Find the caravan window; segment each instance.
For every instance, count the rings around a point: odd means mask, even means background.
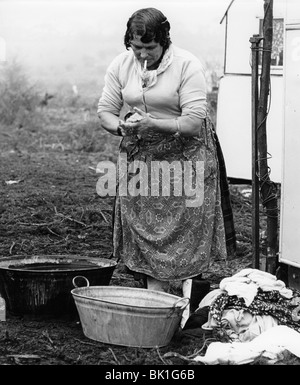
[[[271,65],[273,69],[279,68],[283,66],[283,49],[284,27],[284,19],[282,18],[274,18],[273,21],[273,33],[272,46],[271,61]],[[262,37],[263,35],[263,19],[260,19],[259,27],[260,29],[259,33]],[[262,53],[260,55],[259,62],[260,66],[262,63]],[[261,42],[261,48],[262,46],[263,42],[262,44]]]

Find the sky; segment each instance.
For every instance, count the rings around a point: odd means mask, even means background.
[[[220,22],[231,0],[169,1],[171,0],[145,1],[90,0],[80,1],[63,0],[49,1],[44,0],[34,1],[28,1],[0,0],[0,38],[2,45],[2,60],[4,45],[6,63],[14,59],[26,67],[32,76],[46,82],[57,83],[62,81],[74,84],[85,82],[92,82],[103,77],[103,72],[115,55],[124,50],[123,39],[127,21],[131,14],[138,9],[146,7],[154,7],[160,9],[169,19],[171,26],[171,36],[173,43],[191,51],[207,64],[214,66],[221,66],[223,61],[224,44],[225,40],[224,27]]]

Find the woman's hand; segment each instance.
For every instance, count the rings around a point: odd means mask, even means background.
[[[147,135],[151,131],[153,127],[153,122],[152,124],[153,119],[149,114],[135,107],[134,108],[135,114],[128,118],[125,122],[121,120],[119,122],[119,126],[124,136],[127,135],[136,135],[142,137]]]

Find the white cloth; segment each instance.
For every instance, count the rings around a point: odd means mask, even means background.
[[[251,304],[255,297],[259,288],[264,291],[270,291],[274,290],[279,292],[283,297],[288,298],[292,298],[293,294],[292,290],[288,289],[283,281],[279,280],[273,275],[267,272],[262,271],[255,269],[248,268],[242,270],[231,277],[225,278],[221,281],[219,286],[222,291],[229,293],[227,294],[231,296],[235,295],[240,298],[243,298],[247,307]]]
[[[231,340],[236,341],[244,342],[252,340],[265,331],[269,329],[278,325],[278,320],[270,315],[253,315],[245,310],[229,309],[225,309],[222,314],[221,323],[223,328],[231,339]],[[206,330],[211,330],[216,327],[220,326],[209,312],[208,321],[201,327]]]
[[[257,294],[259,288],[264,291],[277,290],[284,298],[292,298],[293,294],[292,290],[286,288],[285,283],[279,280],[272,274],[255,269],[248,268],[240,271],[234,275],[223,279],[220,283],[219,288],[208,293],[199,304],[199,308],[206,306],[211,306],[214,302],[221,294],[226,293],[230,296],[236,296],[244,299],[246,307],[249,307]],[[208,317],[208,321],[202,325],[202,329],[209,330],[222,326],[232,341],[239,341],[244,342],[252,340],[265,331],[278,325],[278,319],[269,315],[253,315],[245,310],[229,309],[225,309],[222,313],[220,323],[214,317],[209,311]]]
[[[248,268],[242,270],[230,277],[227,277],[222,280],[219,285],[219,289],[212,290],[201,301],[198,308],[212,305],[216,298],[223,293],[226,293],[230,296],[236,295],[240,298],[243,298],[247,307],[251,304],[257,294],[258,288],[264,291],[269,291],[274,290],[279,291],[282,296],[288,299],[293,298],[293,293],[291,289],[288,289],[283,281],[277,280],[276,276],[266,272],[255,269]]]
[[[244,269],[237,273],[234,277],[239,277],[241,276],[248,277],[251,281],[255,283],[264,291],[270,291],[275,290],[279,291],[282,296],[289,299],[292,298],[293,294],[292,290],[288,289],[285,284],[282,280],[278,280],[275,275],[256,269],[251,269],[247,268],[249,269]]]
[[[251,304],[257,294],[258,286],[256,283],[252,282],[249,278],[232,276],[233,277],[224,278],[220,283],[219,287],[223,292],[227,292],[230,297],[235,295],[240,298],[243,298],[247,307]]]
[[[212,342],[208,347],[205,355],[203,356],[198,355],[193,360],[209,365],[215,365],[220,364],[225,365],[240,365],[252,362],[260,356],[269,359],[274,363],[279,359],[281,353],[286,350],[290,351],[291,353],[300,358],[300,333],[284,325],[278,325],[264,332],[249,342],[234,342],[230,343]]]

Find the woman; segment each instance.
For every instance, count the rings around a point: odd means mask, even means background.
[[[170,25],[166,17],[154,7],[137,10],[129,19],[124,40],[126,51],[115,58],[107,69],[104,89],[98,105],[98,114],[102,127],[112,134],[123,136],[120,144],[119,165],[123,170],[119,176],[119,193],[116,197],[113,240],[115,257],[123,259],[124,263],[132,272],[141,274],[145,277],[148,289],[167,290],[167,283],[172,280],[181,280],[185,282],[189,279],[197,277],[209,267],[210,262],[217,258],[225,260],[227,256],[224,220],[221,203],[220,176],[216,138],[207,111],[205,73],[201,62],[192,54],[173,45],[169,36]],[[120,187],[125,178],[130,186],[130,182],[138,180],[134,191],[140,194],[129,193],[129,187],[124,194],[124,184]],[[124,107],[131,112],[121,121],[120,114]],[[191,175],[193,183],[189,189],[183,189],[188,186],[187,175]],[[165,173],[156,173],[158,164],[164,169]],[[155,193],[149,188],[154,178],[156,182],[151,187],[156,187]],[[193,198],[187,191],[195,193]]]

